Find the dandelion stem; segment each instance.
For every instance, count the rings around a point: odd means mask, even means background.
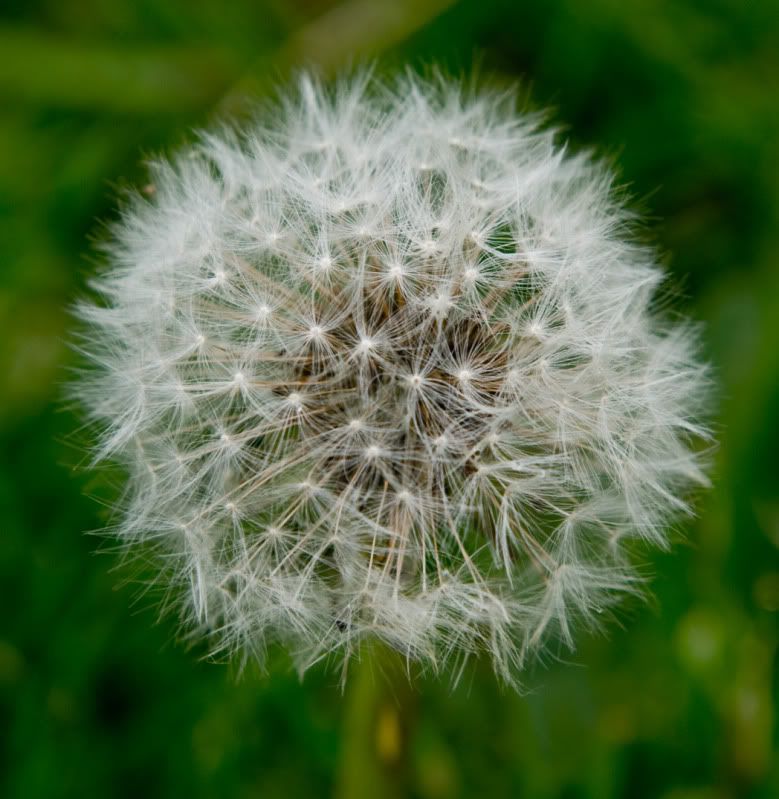
[[[413,697],[400,655],[382,644],[374,642],[361,649],[359,656],[351,660],[349,680],[346,687],[339,772],[335,795],[336,799],[390,799],[407,795],[408,770],[407,766],[409,733],[413,718]]]

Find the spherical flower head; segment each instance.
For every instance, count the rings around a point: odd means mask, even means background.
[[[210,639],[213,653],[238,651],[261,657],[270,641],[281,641],[304,668],[328,653],[351,654],[365,639],[381,639],[410,659],[432,666],[487,651],[501,676],[513,680],[526,658],[551,640],[573,645],[573,624],[590,624],[621,595],[639,587],[630,554],[639,540],[663,547],[671,515],[688,510],[683,495],[703,478],[698,450],[707,433],[698,420],[708,390],[691,326],[662,320],[650,308],[662,275],[651,252],[630,238],[630,216],[614,194],[610,171],[586,155],[568,155],[533,115],[518,113],[511,96],[465,92],[451,81],[404,76],[390,86],[359,74],[328,89],[309,77],[246,131],[207,134],[174,161],[153,166],[154,194],[128,208],[109,248],[109,268],[96,284],[103,300],[80,308],[87,325],[82,346],[96,366],[77,388],[102,434],[95,458],[119,461],[130,475],[117,533],[131,553],[150,543],[160,552],[160,580],[176,595],[191,627]]]

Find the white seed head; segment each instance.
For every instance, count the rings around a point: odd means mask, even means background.
[[[294,652],[302,669],[329,652],[351,653],[364,638],[379,637],[412,659],[437,667],[448,658],[488,652],[499,674],[511,681],[526,658],[553,636],[573,645],[572,623],[590,621],[639,583],[628,555],[637,539],[664,546],[670,516],[687,508],[684,495],[694,482],[704,482],[699,455],[707,382],[690,326],[658,319],[649,309],[661,275],[651,252],[624,237],[630,215],[613,196],[609,171],[587,157],[567,155],[534,117],[517,113],[506,96],[467,95],[455,84],[407,77],[390,87],[359,76],[329,91],[309,78],[265,120],[242,134],[207,135],[181,158],[154,166],[156,193],[129,209],[115,235],[109,268],[98,284],[103,301],[80,309],[88,325],[83,347],[96,366],[77,388],[102,434],[95,456],[120,461],[129,473],[128,498],[118,533],[131,551],[145,541],[159,548],[180,587],[185,614],[219,651],[262,655],[268,642],[281,641]]]

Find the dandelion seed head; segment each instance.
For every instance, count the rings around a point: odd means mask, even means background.
[[[128,489],[117,533],[130,551],[146,542],[160,550],[174,586],[189,585],[179,598],[185,617],[212,642],[214,654],[240,651],[261,657],[268,643],[280,641],[294,653],[301,670],[331,652],[349,656],[364,639],[380,638],[409,658],[432,666],[486,652],[503,678],[513,681],[528,657],[554,639],[573,646],[576,624],[593,624],[620,596],[639,590],[630,552],[642,541],[664,547],[669,520],[689,510],[688,490],[704,480],[700,454],[708,383],[691,325],[660,318],[650,309],[661,274],[651,251],[626,237],[630,216],[614,194],[609,170],[586,156],[566,154],[535,116],[519,113],[508,96],[467,93],[452,82],[406,77],[391,85],[360,75],[329,89],[308,77],[274,112],[242,133],[208,134],[180,158],[154,166],[155,193],[127,211],[111,246],[109,267],[96,284],[102,300],[80,308],[86,324],[82,347],[96,365],[76,389],[100,431],[95,460],[114,459],[128,471]]]

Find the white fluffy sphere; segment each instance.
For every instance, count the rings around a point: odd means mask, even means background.
[[[630,241],[629,214],[615,197],[609,171],[585,155],[569,156],[535,117],[517,113],[511,98],[488,93],[470,95],[443,79],[404,78],[389,86],[358,76],[328,89],[304,76],[296,92],[244,132],[207,135],[173,162],[154,165],[154,194],[128,209],[110,246],[109,267],[97,283],[102,300],[80,308],[88,326],[81,345],[96,365],[77,388],[102,434],[96,458],[118,460],[130,473],[118,534],[130,552],[150,541],[161,554],[161,580],[178,596],[190,622],[212,640],[214,652],[237,650],[261,656],[268,642],[279,639],[296,655],[301,669],[330,651],[348,654],[366,637],[380,638],[409,657],[437,667],[449,657],[488,652],[506,680],[552,635],[572,646],[571,620],[591,622],[622,593],[637,590],[629,553],[636,539],[663,546],[670,514],[688,509],[682,494],[703,479],[696,443],[706,435],[698,420],[707,389],[690,326],[661,320],[649,307],[662,276],[652,252]]]

